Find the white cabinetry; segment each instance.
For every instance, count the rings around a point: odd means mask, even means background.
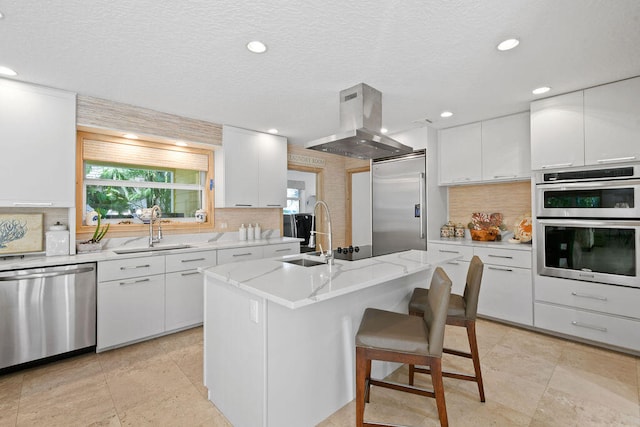
[[[482,177],[481,166],[481,123],[474,123],[472,124],[445,129],[439,132],[438,144],[439,164],[439,185],[461,184],[480,181]]]
[[[242,261],[259,259],[263,258],[263,247],[259,246],[250,246],[246,247],[229,249],[224,249],[218,250],[217,259],[217,264],[225,264],[229,263]]]
[[[165,287],[164,266],[164,257],[160,256],[99,262],[98,266],[97,313],[97,347],[98,351],[160,334],[164,331]]]
[[[530,134],[529,113],[525,112],[453,128],[444,129],[439,132],[438,146],[439,160],[439,184],[444,185],[521,180],[530,178]]]
[[[223,126],[223,149],[215,152],[215,203],[216,207],[286,207],[287,140],[283,137],[238,128]]]
[[[72,93],[13,81],[0,78],[0,141],[2,141],[2,155],[0,159],[0,182],[6,183],[0,189],[0,206],[73,207],[75,203],[75,164],[76,96]]]
[[[537,170],[559,168],[574,166],[614,164],[640,160],[640,122],[638,118],[640,114],[640,78],[634,78],[532,102],[531,107],[531,155],[532,169]]]
[[[640,351],[640,313],[637,309],[640,305],[640,289],[540,276],[536,276],[535,291],[536,298],[535,307],[535,327],[547,330],[619,347]]]
[[[531,154],[532,170],[559,168],[573,166],[580,166],[584,164],[584,119],[583,92],[580,91],[532,102],[530,107],[531,111]]]
[[[481,122],[482,130],[482,180],[486,182],[491,181],[522,179],[529,179],[531,175],[530,140],[530,112],[526,112],[485,121]]]
[[[203,278],[196,268],[216,266],[216,250],[171,254],[166,256],[165,297],[165,331],[172,331],[203,323]]]
[[[459,295],[463,295],[466,283],[466,278],[470,261],[473,256],[473,248],[468,246],[445,244],[441,244],[429,242],[428,245],[428,251],[432,251],[446,255],[453,254],[462,257],[454,261],[449,261],[441,266],[452,281],[452,293]]]
[[[634,78],[584,90],[585,164],[606,164],[640,160],[640,78]]]
[[[278,257],[289,255],[298,254],[300,250],[300,246],[299,242],[294,242],[290,243],[282,244],[263,246],[263,258],[267,258]]]

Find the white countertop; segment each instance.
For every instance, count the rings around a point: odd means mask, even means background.
[[[310,267],[304,267],[282,261],[302,258],[303,254],[277,258],[239,262],[201,269],[206,276],[237,287],[257,296],[262,297],[291,309],[295,309],[383,283],[418,272],[425,271],[439,264],[459,258],[458,255],[435,253],[424,251],[412,250],[355,261],[336,260],[334,265],[321,265]]]
[[[428,243],[446,244],[476,247],[496,248],[514,250],[531,251],[533,246],[529,243],[511,243],[506,240],[500,241],[475,241],[470,239],[458,238],[440,238],[436,239],[428,240]]]
[[[125,245],[104,249],[100,252],[72,255],[53,256],[35,255],[16,256],[5,259],[0,259],[0,271],[45,267],[52,266],[121,259],[134,258],[211,250],[237,248],[289,243],[302,241],[302,239],[286,237],[272,237],[247,241],[230,240],[200,241],[195,241],[191,238],[178,235],[172,235],[155,246],[159,247],[180,244],[188,244],[190,248],[121,254],[117,254],[112,250],[142,247],[146,246],[146,236],[139,239],[128,239],[135,241],[130,245]]]

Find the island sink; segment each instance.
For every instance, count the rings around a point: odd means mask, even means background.
[[[281,261],[283,262],[293,264],[305,267],[310,267],[320,265],[326,265],[326,262],[315,261],[310,259],[304,258],[299,258],[301,259],[285,260]]]
[[[119,254],[126,254],[146,252],[166,251],[167,250],[183,249],[190,248],[192,245],[182,244],[176,244],[174,245],[168,245],[148,247],[144,247],[125,249],[119,249],[113,250],[114,253]]]

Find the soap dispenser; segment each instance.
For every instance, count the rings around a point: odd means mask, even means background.
[[[254,227],[253,227],[250,222],[247,228],[247,239],[250,240],[254,240],[255,236],[254,231]]]
[[[261,238],[261,228],[259,224],[257,222],[254,228],[255,239],[258,240],[262,239]]]
[[[244,241],[247,240],[247,230],[244,225],[243,223],[239,229],[239,239],[240,241]]]

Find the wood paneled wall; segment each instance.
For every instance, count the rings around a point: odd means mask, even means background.
[[[476,185],[449,187],[449,220],[458,223],[469,224],[472,212],[502,213],[504,217],[504,223],[508,230],[513,231],[515,219],[531,213],[531,185],[529,181],[522,182]]]

